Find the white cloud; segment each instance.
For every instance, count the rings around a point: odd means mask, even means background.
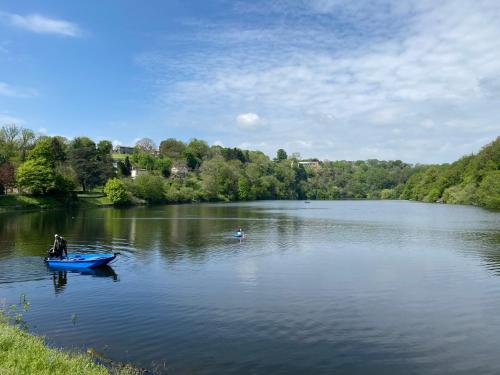
[[[217,140],[213,142],[214,147],[215,146],[219,146],[224,147],[224,143],[220,140]]]
[[[250,112],[248,113],[244,113],[240,114],[236,117],[236,121],[237,125],[238,125],[245,128],[253,128],[257,126],[261,125],[261,119],[258,114]]]
[[[123,145],[123,144],[120,140],[116,140],[116,139],[112,141],[113,148],[114,147],[115,147]]]
[[[40,127],[38,130],[39,133],[42,134],[46,135],[48,132],[47,128],[43,127]]]
[[[0,113],[0,126],[11,124],[22,125],[26,123],[27,122],[23,119],[18,117],[12,116],[7,113]]]
[[[0,95],[3,96],[11,97],[16,98],[27,98],[32,97],[37,95],[37,94],[36,90],[32,89],[25,89],[14,87],[4,82],[0,82]]]
[[[255,27],[246,24],[199,22],[193,25],[192,40],[205,48],[172,58],[159,51],[144,54],[136,59],[156,77],[158,96],[162,104],[178,114],[177,121],[182,122],[185,116],[207,132],[206,123],[231,123],[226,114],[244,108],[254,108],[257,113],[266,113],[266,127],[261,127],[258,132],[248,132],[246,145],[259,145],[265,140],[265,151],[271,154],[284,145],[292,147],[288,152],[300,151],[305,157],[316,156],[331,159],[343,158],[352,159],[376,155],[399,158],[412,162],[433,162],[454,160],[464,152],[477,151],[477,144],[470,141],[471,134],[478,139],[492,139],[500,133],[500,83],[500,2],[484,0],[443,1],[419,0],[404,2],[394,0],[362,1],[332,0],[296,1],[282,0],[263,3],[256,0],[255,4],[237,3],[238,12],[257,13],[266,20]],[[256,113],[238,115],[236,122],[241,127],[250,127],[262,122]],[[226,144],[238,143],[239,133],[228,131],[223,139]],[[175,111],[184,104],[196,108],[196,112],[184,113]],[[439,148],[447,141],[457,147]]]
[[[82,35],[82,31],[77,24],[61,19],[50,18],[39,14],[34,14],[24,15],[2,13],[3,17],[7,19],[12,26],[36,33],[50,34],[54,34],[69,37],[77,37]]]

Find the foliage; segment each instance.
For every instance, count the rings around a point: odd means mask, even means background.
[[[65,195],[69,193],[75,189],[76,187],[76,183],[75,185],[74,179],[69,176],[62,174],[57,173],[55,175],[53,187],[50,188],[50,192],[52,193]]]
[[[285,150],[283,149],[279,149],[277,152],[276,160],[279,161],[286,160],[287,158],[287,154]]]
[[[12,162],[17,165],[17,163],[24,161],[28,152],[32,147],[36,137],[32,130],[20,127],[14,124],[6,125],[0,128],[0,154],[3,155]]]
[[[401,195],[402,199],[411,199],[432,202],[463,204],[473,204],[496,209],[500,208],[499,169],[500,171],[500,136],[494,141],[486,146],[476,155],[466,156],[451,164],[416,167],[416,173],[412,175],[406,183]]]
[[[18,186],[22,189],[30,192],[33,194],[44,194],[54,185],[55,179],[54,171],[50,164],[45,159],[39,158],[37,159],[31,159],[22,164],[18,169],[16,178]]]
[[[161,202],[165,200],[163,188],[164,180],[162,177],[149,174],[143,174],[138,176],[132,181],[128,181],[127,187],[129,191],[131,191],[133,195],[139,198],[143,199],[149,203],[157,203]]]
[[[154,168],[164,177],[169,177],[171,172],[172,162],[171,158],[166,157],[162,157],[160,158],[156,158],[155,161]]]
[[[131,174],[132,166],[130,160],[128,156],[126,156],[124,160],[119,160],[117,163],[118,174],[124,177],[129,177]]]
[[[43,136],[36,140],[32,131],[12,125],[0,129],[0,194],[9,186],[13,186],[14,172],[17,168],[17,186],[34,194],[52,194],[69,195],[78,182],[84,191],[107,184],[110,199],[103,197],[106,204],[141,200],[151,203],[166,202],[221,201],[275,199],[407,199],[423,201],[480,205],[491,208],[499,208],[500,137],[476,154],[465,156],[451,164],[411,165],[398,160],[390,161],[369,160],[363,161],[318,161],[317,165],[304,167],[300,162],[300,155],[294,153],[289,157],[284,149],[279,149],[273,161],[262,152],[223,147],[216,145],[209,147],[205,141],[193,139],[187,144],[172,138],[161,141],[159,156],[152,140],[144,138],[139,141],[134,154],[117,161],[117,172],[113,167],[110,141],[100,141],[97,145],[89,138],[79,137],[67,142],[64,138]],[[134,180],[130,179],[132,166],[149,171]],[[174,163],[177,171],[171,174]],[[115,180],[116,172],[122,180]],[[181,166],[189,167],[179,172]]]
[[[76,177],[85,192],[89,188],[104,184],[106,180],[114,175],[114,168],[113,170],[111,155],[105,147],[98,148],[93,141],[86,137],[78,137],[71,141],[68,151],[69,161],[71,166],[76,173]]]
[[[131,199],[130,195],[127,190],[125,184],[120,180],[116,178],[111,178],[113,179],[108,180],[104,188],[104,192],[114,205],[125,205],[130,203]]]
[[[207,143],[204,141],[196,139],[192,139],[187,146],[184,152],[187,164],[189,168],[194,170],[198,169],[201,165],[204,159],[207,158],[210,149]]]
[[[45,136],[39,138],[36,142],[32,150],[28,153],[28,158],[31,159],[43,158],[52,165],[56,165],[56,163],[63,163],[66,159],[66,150],[67,146],[64,138],[60,137],[49,137]]]
[[[179,141],[173,138],[170,138],[165,140],[160,143],[159,151],[161,156],[167,157],[174,160],[179,159],[183,157],[186,146],[182,141]]]
[[[480,205],[489,208],[500,208],[500,170],[493,170],[495,171],[490,171],[485,174],[479,186],[477,191],[478,201]]]
[[[5,193],[6,189],[10,187],[14,184],[15,178],[15,169],[13,165],[13,164],[8,161],[2,161],[0,158],[0,195],[6,194]]]

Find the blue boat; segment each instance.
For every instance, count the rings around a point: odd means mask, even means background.
[[[108,264],[115,259],[117,254],[114,253],[86,254],[68,253],[68,257],[56,258],[45,258],[45,260],[50,267],[71,269],[78,268],[94,268],[103,266]]]

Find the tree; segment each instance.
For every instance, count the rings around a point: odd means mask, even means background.
[[[120,175],[124,177],[129,177],[131,174],[132,167],[128,156],[126,156],[124,161],[121,161],[121,160],[117,162],[117,168]]]
[[[21,131],[19,142],[19,148],[21,155],[20,154],[21,161],[25,161],[28,150],[30,150],[33,146],[36,138],[35,133],[31,130],[26,128],[22,128]]]
[[[106,140],[102,140],[97,144],[98,153],[103,156],[111,154],[113,147],[112,143],[110,141]]]
[[[182,141],[179,141],[173,138],[168,138],[170,139],[165,140],[160,143],[159,151],[162,156],[165,156],[175,160],[183,157],[186,146]]]
[[[120,206],[121,205],[125,205],[130,203],[131,199],[130,195],[126,188],[125,184],[120,180],[116,178],[113,178],[108,180],[104,188],[104,192],[114,205]]]
[[[155,170],[158,170],[163,177],[169,177],[171,172],[172,162],[171,158],[166,157],[162,157],[164,158],[156,158],[155,161]]]
[[[188,167],[192,169],[198,169],[204,160],[208,155],[210,149],[207,143],[204,141],[196,139],[192,139],[187,146],[184,153]]]
[[[496,170],[487,173],[480,184],[477,193],[478,198],[480,205],[489,208],[496,209],[500,209],[500,170]]]
[[[143,138],[138,141],[137,141],[135,146],[138,150],[143,152],[146,153],[153,153],[156,149],[156,145],[152,139],[148,138]]]
[[[5,159],[0,158],[0,195],[4,195],[6,191],[6,189],[13,185],[13,184],[15,180],[15,171],[14,166],[10,162],[5,160]]]
[[[200,172],[206,197],[210,200],[217,200],[221,199],[228,200],[238,200],[239,182],[241,162],[235,160],[227,162],[221,157],[216,157],[203,163]]]
[[[137,152],[132,155],[132,160],[137,167],[148,170],[149,171],[153,171],[155,168],[155,157],[152,155],[148,153],[141,152]]]
[[[16,178],[18,186],[22,190],[27,190],[33,194],[45,194],[49,188],[53,186],[55,179],[54,171],[50,164],[45,159],[40,158],[36,159],[31,159],[23,163],[18,169]]]
[[[28,159],[33,159],[42,158],[54,166],[63,162],[66,158],[66,146],[63,142],[61,137],[51,137],[45,136],[39,138],[36,142],[32,150],[28,154]]]
[[[36,136],[32,130],[19,127],[13,124],[3,126],[0,130],[0,152],[9,158],[9,159],[16,158],[21,161],[25,160],[27,152],[33,145]]]
[[[99,185],[103,185],[106,180],[113,175],[113,169],[110,155],[102,155],[97,148],[93,141],[86,137],[77,137],[70,143],[68,151],[69,159],[71,165],[76,174],[77,180],[81,184],[83,191]]]
[[[279,149],[277,152],[277,158],[276,156],[277,161],[287,160],[287,154],[285,150],[283,149]]]

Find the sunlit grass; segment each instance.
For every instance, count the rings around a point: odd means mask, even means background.
[[[0,374],[5,375],[35,374],[42,375],[71,374],[87,374],[91,375],[96,374],[108,374],[109,372],[106,368],[97,364],[88,356],[80,354],[64,352],[64,351],[47,347],[42,338],[30,334],[17,327],[9,325],[4,320],[0,324]]]
[[[40,196],[18,195],[12,194],[7,194],[9,195],[0,196],[0,207],[7,208],[53,208],[60,207],[65,204],[55,197],[47,196],[42,197]]]

